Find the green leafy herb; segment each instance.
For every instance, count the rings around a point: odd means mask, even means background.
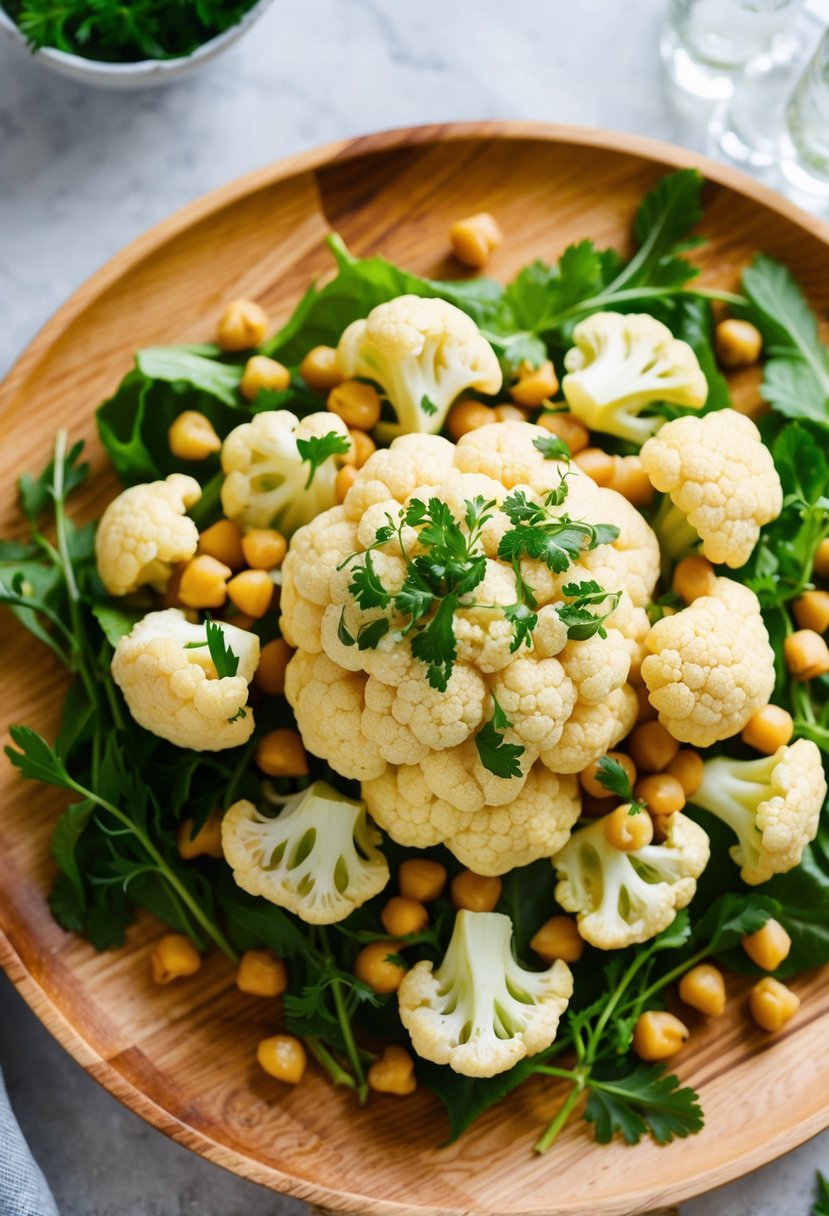
[[[437,406],[430,400],[428,396],[424,394],[421,399],[420,406],[422,412],[431,417],[437,413]]]
[[[571,453],[566,442],[554,434],[545,434],[534,439],[533,444],[536,449],[541,452],[545,459],[570,461]]]
[[[306,439],[300,437],[296,441],[297,449],[303,462],[309,464],[309,472],[305,485],[306,490],[310,487],[317,471],[328,459],[335,455],[342,455],[348,453],[351,447],[350,439],[336,431],[332,431],[322,436],[312,436]]]
[[[566,494],[566,482],[563,477],[560,487],[547,494],[543,505],[531,502],[524,491],[514,490],[503,500],[502,509],[514,526],[501,537],[498,551],[499,557],[514,564],[523,557],[544,562],[554,573],[562,573],[584,553],[595,549],[598,545],[611,542],[619,536],[619,530],[613,525],[594,525],[581,521],[572,520],[566,513],[555,517],[550,508],[560,505]]]
[[[206,642],[189,642],[185,644],[185,649],[195,649],[203,647],[207,647],[218,677],[222,678],[235,676],[238,669],[239,661],[238,657],[226,642],[224,630],[222,626],[208,618],[205,622]]]
[[[594,580],[586,580],[581,582],[565,584],[562,588],[562,595],[571,600],[571,603],[558,605],[556,611],[567,628],[568,637],[574,640],[586,640],[596,635],[603,639],[608,636],[603,624],[617,608],[621,597],[621,592],[608,592]],[[594,612],[590,608],[598,608],[602,603],[606,605],[604,611]]]
[[[822,1173],[818,1171],[816,1176],[816,1180],[818,1195],[817,1199],[812,1208],[811,1216],[829,1216],[829,1183]]]
[[[683,1087],[675,1076],[666,1074],[662,1067],[638,1063],[624,1069],[611,1067],[598,1070],[591,1078],[589,1097],[585,1111],[585,1119],[594,1125],[596,1141],[608,1144],[617,1133],[629,1144],[636,1144],[648,1131],[658,1144],[667,1144],[675,1137],[684,1138],[702,1129],[703,1117],[696,1093],[688,1087]]]
[[[645,803],[636,798],[627,772],[618,760],[606,754],[599,760],[596,773],[596,780],[610,793],[619,798],[621,802],[630,804],[630,814],[634,814],[645,809]]]
[[[520,758],[526,749],[520,745],[506,743],[504,733],[513,726],[497,700],[493,695],[493,715],[475,735],[476,748],[482,764],[488,771],[501,778],[512,778],[521,776]]]

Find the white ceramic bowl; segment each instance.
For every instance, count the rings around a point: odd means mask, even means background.
[[[101,62],[51,48],[43,48],[33,53],[28,46],[25,38],[13,20],[0,7],[0,29],[19,49],[36,63],[53,72],[72,80],[114,90],[132,90],[170,83],[194,72],[203,64],[217,56],[243,36],[265,12],[273,0],[259,0],[237,24],[200,46],[191,55],[164,60],[146,60],[124,63]]]

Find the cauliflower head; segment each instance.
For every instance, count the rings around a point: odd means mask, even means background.
[[[393,424],[381,423],[376,432],[383,441],[408,433],[440,431],[452,402],[465,390],[474,389],[491,395],[500,389],[503,377],[497,356],[472,319],[459,308],[441,299],[404,295],[376,306],[366,318],[351,323],[341,336],[337,352],[339,366],[346,376],[368,378],[380,384],[397,418]]]
[[[215,751],[238,746],[248,741],[254,730],[254,715],[247,705],[248,687],[259,661],[259,641],[254,633],[222,623],[225,644],[239,660],[236,675],[217,678],[207,647],[205,625],[190,624],[178,608],[149,613],[118,641],[111,664],[112,675],[122,692],[132,718],[148,731],[180,747],[201,751]]]
[[[625,314],[602,312],[587,317],[576,325],[573,331],[574,346],[565,355],[566,374],[562,381],[562,388],[571,412],[589,428],[641,444],[660,427],[662,419],[657,416],[641,417],[642,411],[658,402],[666,402],[699,410],[706,401],[709,386],[693,350],[685,341],[674,338],[669,328],[648,314]]]
[[[337,502],[335,483],[339,466],[351,453],[353,445],[345,423],[331,412],[314,413],[300,420],[286,409],[259,413],[230,432],[222,444],[221,463],[225,475],[220,495],[224,514],[244,528],[277,528],[288,536]]]
[[[579,796],[570,777],[624,737],[636,718],[636,698],[627,676],[640,663],[649,626],[644,612],[659,574],[659,554],[654,535],[640,515],[616,492],[599,488],[574,465],[569,469],[565,506],[573,520],[611,524],[607,538],[592,549],[574,549],[565,570],[553,570],[541,557],[502,558],[501,541],[513,525],[501,507],[510,491],[520,491],[535,508],[560,487],[564,465],[545,458],[533,444],[542,431],[527,423],[503,423],[481,428],[455,446],[436,436],[410,435],[371,455],[342,503],[295,533],[282,569],[282,633],[297,650],[288,667],[285,690],[307,748],[345,777],[362,780],[372,814],[399,842],[425,846],[444,840],[470,867],[496,874],[554,852],[576,818]],[[565,586],[598,580],[619,598],[604,622],[605,638],[568,639]],[[430,640],[455,652],[436,680]],[[534,609],[521,602],[521,586],[532,588]],[[419,603],[426,608],[417,628],[408,628]],[[409,618],[398,607],[411,594]],[[499,761],[512,750],[515,760],[504,767]]]
[[[665,424],[641,449],[641,462],[654,488],[666,495],[654,525],[660,538],[662,551],[674,559],[701,541],[702,553],[712,562],[737,568],[745,564],[757,543],[761,527],[781,514],[783,497],[781,483],[772,458],[751,418],[726,408],[701,417],[685,416]]]
[[[229,808],[222,820],[222,849],[238,886],[292,912],[309,924],[329,924],[341,921],[387,886],[390,868],[378,847],[380,836],[367,818],[365,804],[345,797],[323,781],[318,781],[285,802],[277,815],[266,815],[249,801],[241,799]]]
[[[398,991],[399,1015],[418,1055],[437,1064],[447,1064],[456,1072],[469,1077],[490,1077],[507,1070],[522,1059],[550,1047],[556,1036],[559,1022],[573,992],[572,973],[561,959],[542,972],[527,971],[514,958],[511,947],[512,923],[508,916],[495,912],[479,913],[462,910],[457,913],[451,941],[441,964],[435,971],[430,961],[419,961],[404,977]]]
[[[657,709],[660,721],[677,740],[702,748],[739,733],[756,710],[767,704],[775,683],[774,656],[756,595],[748,588],[724,577],[716,579],[714,595],[696,598],[689,606],[655,624],[645,639],[649,653],[640,666],[651,704]]]
[[[165,480],[135,485],[125,490],[109,503],[102,516],[96,534],[96,557],[99,576],[109,594],[120,596],[129,594],[148,584],[161,592],[165,590],[174,564],[190,559],[196,552],[199,534],[195,522],[184,514],[201,496],[201,487],[193,477],[176,473],[168,476]]]
[[[554,896],[565,910],[577,914],[579,932],[586,941],[600,949],[617,949],[649,940],[671,924],[677,912],[691,901],[696,890],[696,881],[706,866],[710,853],[708,837],[701,827],[681,812],[668,816],[665,841],[628,852],[617,849],[607,839],[602,818],[574,832],[567,844],[553,859],[558,881]]]
[[[798,739],[793,744],[781,746],[773,755],[750,761],[738,761],[723,755],[705,764],[702,784],[692,798],[693,803],[712,813],[734,831],[739,842],[730,849],[731,858],[741,867],[741,878],[752,886],[767,881],[775,874],[787,872],[799,864],[805,847],[816,836],[821,808],[827,792],[827,784],[818,747],[813,741]]]

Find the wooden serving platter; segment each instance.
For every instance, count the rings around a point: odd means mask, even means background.
[[[777,1037],[758,1031],[744,1016],[745,983],[734,979],[728,1015],[697,1028],[676,1066],[681,1077],[699,1088],[708,1121],[702,1134],[669,1147],[594,1146],[584,1123],[575,1123],[543,1159],[532,1154],[533,1135],[552,1113],[557,1096],[549,1083],[530,1083],[448,1149],[436,1149],[445,1127],[439,1103],[426,1093],[405,1100],[375,1097],[361,1111],[312,1071],[303,1086],[290,1091],[258,1070],[255,1042],[275,1028],[279,1007],[238,993],[228,961],[214,954],[196,978],[161,990],[149,981],[148,952],[160,929],[148,916],[135,925],[123,950],[100,955],[53,924],[45,900],[53,870],[47,839],[63,800],[55,791],[22,782],[4,762],[0,767],[0,961],[38,1016],[91,1075],[152,1124],[204,1156],[248,1178],[334,1211],[372,1216],[619,1216],[656,1211],[736,1178],[829,1126],[829,987],[823,974],[806,975],[794,984],[804,1002],[797,1018]],[[446,254],[449,222],[480,208],[494,212],[507,235],[489,270],[503,278],[534,257],[555,258],[570,241],[586,236],[625,248],[633,211],[644,192],[669,168],[697,164],[709,178],[700,262],[706,284],[735,288],[740,268],[758,248],[788,263],[821,313],[829,309],[829,229],[752,180],[683,150],[624,135],[524,123],[490,123],[411,129],[347,141],[267,167],[190,205],[122,251],[73,296],[26,351],[0,391],[4,440],[0,454],[0,535],[15,535],[14,477],[22,470],[42,467],[59,424],[88,440],[94,475],[74,511],[91,518],[116,490],[94,435],[93,409],[115,386],[142,345],[210,339],[222,304],[239,295],[259,298],[276,322],[283,321],[310,280],[331,268],[322,238],[336,228],[358,255],[379,251],[403,265],[437,277],[457,273]],[[61,677],[51,657],[5,617],[1,723],[25,722],[52,736],[60,715]],[[756,391],[756,374],[747,372],[735,386],[738,402],[748,403]]]

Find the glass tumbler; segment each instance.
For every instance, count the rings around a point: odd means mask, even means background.
[[[780,36],[803,5],[804,0],[668,0],[667,14],[660,49],[669,76],[677,87],[700,98],[713,101],[727,99],[733,91],[735,76],[750,62],[764,56],[786,57],[786,48]]]
[[[829,196],[829,30],[827,28],[796,86],[786,107],[784,129],[781,142],[781,170],[790,183],[804,192]]]

